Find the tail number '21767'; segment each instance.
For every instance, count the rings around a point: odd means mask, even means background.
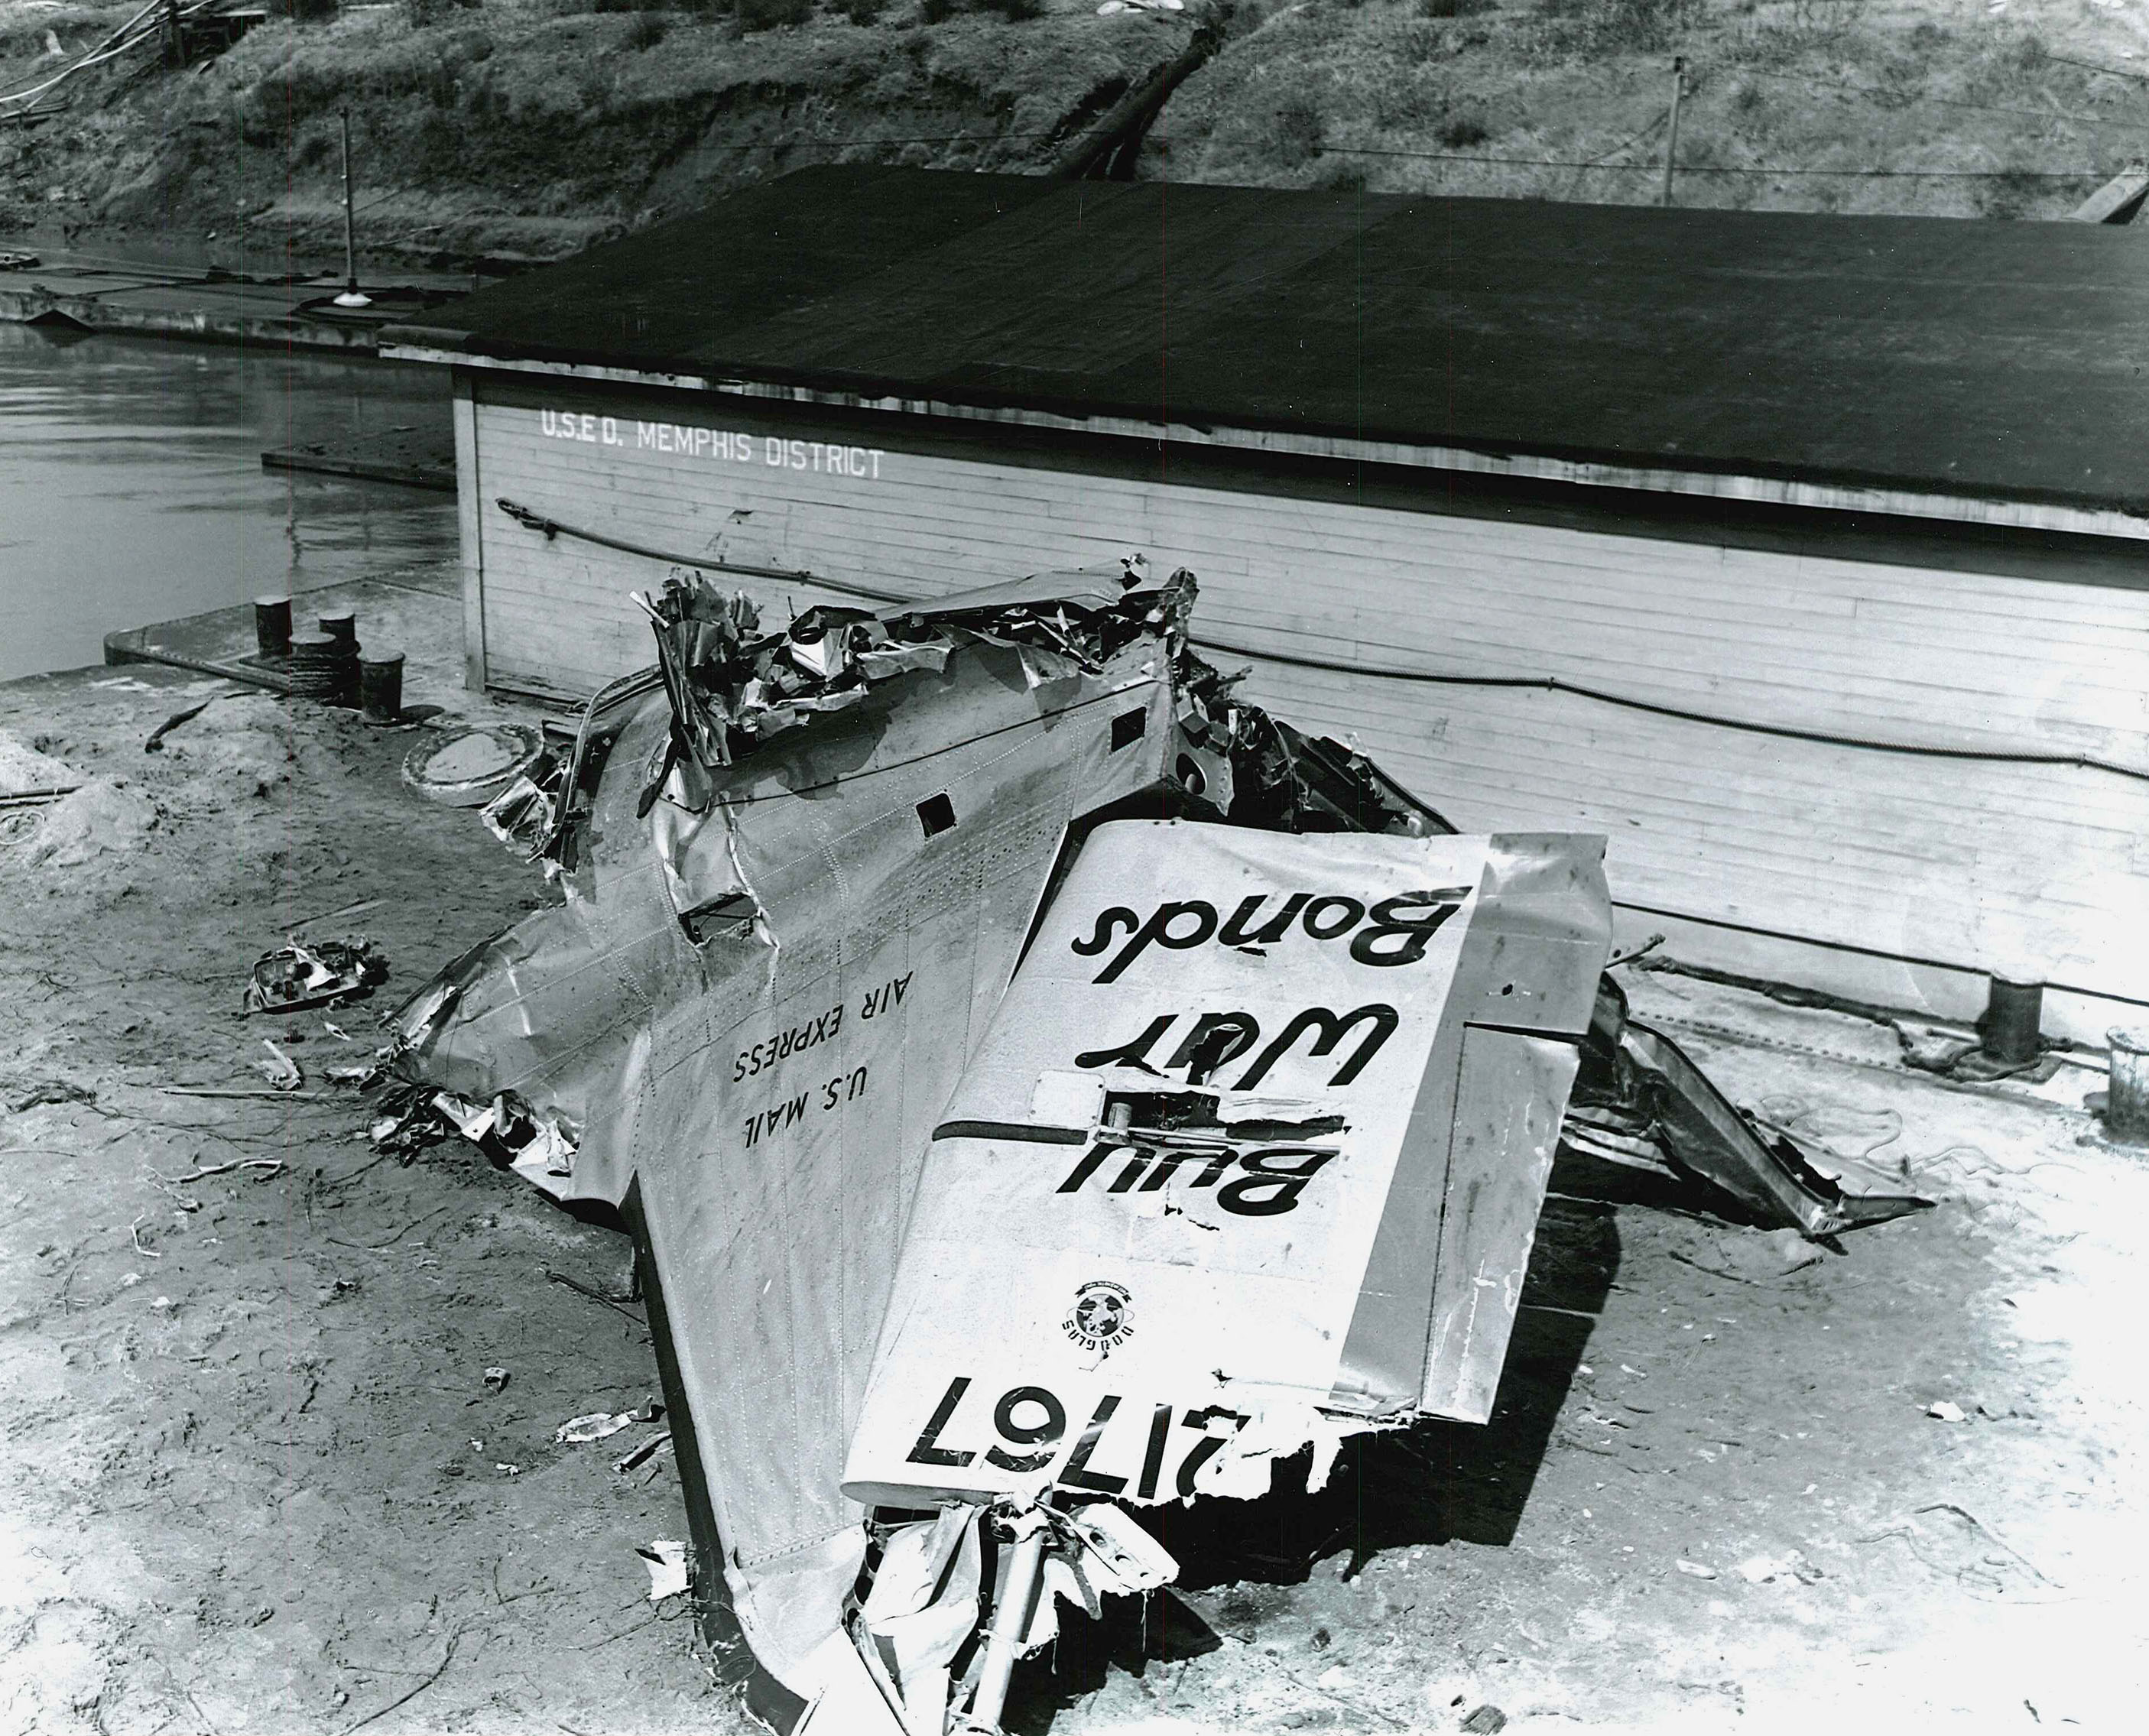
[[[1019,1385],[1004,1391],[992,1406],[990,1426],[996,1439],[982,1447],[964,1444],[981,1437],[979,1404],[964,1404],[973,1381],[960,1376],[952,1379],[906,1459],[910,1465],[960,1472],[979,1460],[1004,1472],[1024,1475],[1042,1472],[1064,1456],[1053,1479],[1059,1487],[1151,1501],[1165,1487],[1183,1497],[1195,1495],[1198,1472],[1248,1420],[1244,1414],[1215,1406],[1177,1414],[1170,1404],[1154,1404],[1145,1418],[1137,1406],[1124,1411],[1121,1396],[1102,1395],[1070,1446],[1068,1438],[1069,1412],[1061,1397],[1040,1385]],[[1125,1475],[1101,1467],[1120,1464]]]

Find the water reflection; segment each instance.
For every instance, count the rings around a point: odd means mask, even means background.
[[[399,425],[446,426],[449,400],[445,372],[435,369],[250,348],[65,334],[0,322],[0,679],[99,662],[106,632],[240,603],[264,591],[310,590],[454,557],[456,518],[452,498],[388,484],[264,471],[262,450],[378,433]]]

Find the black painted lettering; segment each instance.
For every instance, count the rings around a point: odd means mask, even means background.
[[[956,1411],[971,1383],[969,1377],[954,1377],[908,1457],[908,1463],[949,1467],[968,1467],[976,1457],[975,1452],[949,1450],[939,1446],[939,1437]]]
[[[1389,967],[1420,963],[1431,940],[1442,925],[1460,909],[1469,888],[1456,888],[1442,890],[1407,893],[1385,899],[1372,906],[1370,924],[1351,939],[1350,955],[1357,963],[1376,967]],[[1419,915],[1406,915],[1414,907],[1422,911]]]
[[[1211,1157],[1207,1165],[1190,1185],[1196,1188],[1207,1188],[1215,1186],[1232,1165],[1238,1154],[1227,1148]]]
[[[1214,907],[1203,900],[1175,901],[1160,905],[1148,921],[1139,928],[1127,944],[1094,979],[1100,984],[1115,981],[1152,942],[1170,950],[1184,950],[1196,947],[1212,938],[1216,932],[1217,913]],[[1191,927],[1174,928],[1184,919],[1190,919]]]
[[[1302,923],[1305,933],[1316,940],[1334,939],[1354,927],[1364,918],[1366,907],[1361,901],[1346,896],[1333,895],[1314,900],[1305,910]],[[1324,911],[1333,911],[1336,916],[1322,916]]]
[[[1248,1419],[1242,1414],[1213,1407],[1190,1413],[1183,1419],[1186,1426],[1204,1432],[1202,1437],[1180,1467],[1175,1485],[1180,1497],[1190,1498],[1196,1494],[1195,1478],[1200,1470],[1222,1449],[1228,1437],[1207,1432],[1211,1422],[1229,1420],[1235,1425],[1232,1433],[1243,1427]]]
[[[986,1461],[1001,1469],[1018,1473],[1036,1472],[1049,1463],[1065,1431],[1066,1416],[1063,1403],[1048,1390],[1034,1385],[1014,1388],[1002,1396],[994,1412],[994,1428],[1004,1440],[1018,1447],[1040,1447],[1042,1450],[1029,1453],[1010,1453],[996,1446],[987,1450]],[[1014,1412],[1026,1406],[1042,1410],[1044,1420],[1034,1425],[1018,1423]]]
[[[1109,1187],[1108,1191],[1115,1194],[1126,1192],[1131,1188],[1155,1154],[1146,1148],[1136,1147],[1132,1149],[1128,1162]]]
[[[1397,1009],[1384,1004],[1369,1004],[1341,1016],[1323,1009],[1309,1009],[1296,1014],[1256,1059],[1238,1085],[1238,1089],[1255,1089],[1302,1035],[1311,1032],[1315,1038],[1308,1053],[1314,1056],[1325,1056],[1334,1051],[1345,1035],[1363,1021],[1371,1027],[1358,1046],[1329,1081],[1331,1087],[1341,1087],[1353,1081],[1400,1024]]]
[[[1119,1148],[1114,1145],[1100,1143],[1091,1147],[1076,1164],[1067,1177],[1055,1191],[1062,1194],[1077,1192],[1093,1176],[1111,1153]]]
[[[1258,1023],[1249,1013],[1204,1014],[1165,1064],[1168,1070],[1186,1068],[1188,1084],[1203,1084],[1222,1066],[1251,1048],[1261,1034]]]
[[[1115,906],[1100,913],[1092,936],[1086,941],[1078,937],[1070,943],[1070,950],[1081,956],[1094,956],[1104,951],[1111,943],[1122,922],[1131,933],[1140,927],[1140,918],[1135,912],[1124,906]]]
[[[1153,1499],[1156,1492],[1172,1417],[1172,1407],[1165,1403],[1155,1406],[1142,1467],[1137,1487],[1137,1498],[1145,1501]]]
[[[1120,1047],[1080,1052],[1074,1058],[1074,1066],[1084,1069],[1105,1067],[1117,1064],[1148,1065],[1146,1056],[1175,1019],[1176,1014],[1165,1014],[1155,1018],[1139,1037]]]
[[[1286,1146],[1268,1148],[1244,1154],[1239,1163],[1246,1177],[1231,1181],[1219,1190],[1216,1201],[1222,1209],[1240,1215],[1264,1216],[1291,1212],[1310,1181],[1336,1154],[1313,1148]]]
[[[1220,930],[1218,939],[1225,945],[1236,947],[1251,944],[1265,945],[1276,943],[1288,932],[1295,918],[1311,897],[1307,893],[1296,893],[1286,898],[1276,915],[1257,930],[1247,928],[1267,899],[1268,894],[1253,894],[1242,901]]]
[[[1104,1431],[1121,1401],[1117,1396],[1107,1395],[1101,1396],[1091,1417],[1085,1427],[1075,1447],[1057,1482],[1062,1486],[1093,1491],[1109,1496],[1118,1495],[1126,1488],[1127,1477],[1090,1472],[1088,1465]]]
[[[1146,1192],[1161,1190],[1173,1180],[1180,1164],[1200,1160],[1206,1154],[1180,1149],[1165,1149],[1160,1152],[1140,1182],[1140,1191]]]

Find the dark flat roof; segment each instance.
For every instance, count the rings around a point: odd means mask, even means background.
[[[2149,512],[2149,236],[2093,224],[1824,216],[1145,184],[1120,184],[860,167],[808,169],[471,297],[455,311],[456,330],[390,329],[391,339],[467,355],[771,382],[838,393],[1313,435],[2126,511]]]

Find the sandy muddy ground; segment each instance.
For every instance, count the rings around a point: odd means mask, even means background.
[[[582,1447],[553,1442],[562,1419],[637,1404],[657,1383],[638,1311],[589,1299],[625,1286],[625,1238],[577,1225],[458,1145],[377,1161],[363,1101],[321,1087],[321,1069],[354,1057],[320,1016],[234,1018],[247,966],[292,925],[380,900],[313,932],[370,933],[394,962],[381,1009],[544,894],[467,813],[428,806],[396,779],[412,735],[260,697],[223,697],[148,755],[143,741],[169,713],[224,687],[168,672],[96,670],[0,687],[0,730],[118,788],[77,808],[0,820],[0,1729],[49,1731],[741,1731],[745,1722],[698,1649],[684,1600],[652,1607],[637,1545],[687,1534],[671,1460],[618,1475],[611,1461],[647,1429]],[[1637,1002],[1760,1039],[1694,1044],[1734,1094],[1851,1149],[1907,1163],[1942,1205],[1790,1268],[1776,1238],[1647,1204],[1562,1195],[1549,1204],[1497,1419],[1487,1429],[1436,1426],[1366,1445],[1324,1493],[1168,1512],[1162,1532],[1186,1567],[1182,1593],[1120,1610],[1025,1670],[1014,1721],[1024,1731],[1452,1729],[1486,1704],[1524,1728],[2130,1729],[2144,1663],[2141,1279],[2149,1161],[2103,1147],[2066,1079],[2046,1103],[1906,1077],[1866,1026],[1652,976]],[[310,1075],[292,1098],[189,1098],[164,1087],[252,1088],[273,1034]],[[326,1015],[364,1042],[374,1008]],[[209,1165],[280,1162],[178,1181]]]

